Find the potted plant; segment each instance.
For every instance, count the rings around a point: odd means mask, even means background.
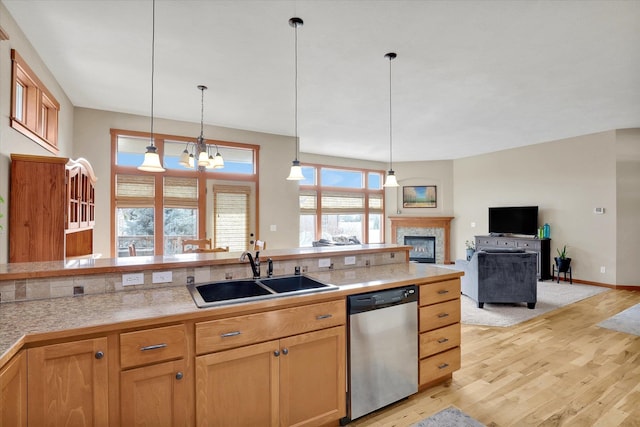
[[[475,242],[473,241],[467,240],[465,241],[466,249],[466,257],[467,261],[470,261],[472,257],[475,252]]]
[[[567,257],[567,249],[566,243],[562,249],[558,248],[557,249],[558,256],[554,258],[558,269],[558,272],[562,273],[566,273],[570,266],[571,258]]]

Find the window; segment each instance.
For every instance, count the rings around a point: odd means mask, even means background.
[[[316,165],[303,165],[302,169],[305,179],[300,182],[299,204],[300,208],[300,246],[310,246],[321,239],[328,242],[341,244],[356,243],[382,243],[384,239],[384,191],[382,185],[383,171],[339,168]]]
[[[154,211],[155,188],[155,180],[153,176],[143,176],[119,174],[116,178],[115,194],[117,227],[117,256],[128,256],[128,249],[129,245],[135,245],[137,254],[142,255],[154,255],[155,219]]]
[[[58,115],[60,106],[58,102],[15,50],[11,49],[12,65],[12,94],[11,127],[15,129],[53,153],[58,154]]]
[[[198,239],[198,182],[196,178],[164,177],[164,254],[174,254],[182,252],[182,239]]]
[[[215,141],[225,160],[225,168],[201,171],[185,168],[178,163],[180,155],[192,138],[154,134],[154,142],[167,170],[163,173],[155,174],[138,171],[136,167],[142,163],[145,149],[149,142],[149,135],[145,133],[112,129],[112,188],[114,204],[112,220],[112,256],[129,256],[129,246],[135,244],[137,255],[166,255],[182,253],[182,240],[213,237],[214,246],[229,246],[230,250],[240,251],[248,249],[250,230],[253,224],[257,229],[257,220],[251,217],[251,209],[256,205],[252,199],[257,193],[257,162],[259,146]],[[207,188],[213,188],[213,195],[207,203]]]

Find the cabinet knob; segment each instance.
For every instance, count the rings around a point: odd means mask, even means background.
[[[175,377],[176,377],[177,380],[181,380],[183,377],[183,373],[181,372],[177,372]]]
[[[279,350],[275,350],[274,352],[274,356],[277,357],[280,355],[280,351]]]
[[[98,359],[102,359],[104,357],[104,353],[101,351],[97,351],[95,354],[95,358]]]
[[[286,348],[285,347],[282,351],[283,354],[286,355],[288,354],[289,350]]]

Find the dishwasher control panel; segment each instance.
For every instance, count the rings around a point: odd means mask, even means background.
[[[401,287],[386,290],[353,295],[348,297],[348,309],[350,314],[382,308],[387,306],[412,302],[418,300],[418,287],[415,285]]]

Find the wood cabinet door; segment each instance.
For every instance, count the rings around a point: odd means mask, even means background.
[[[36,426],[92,426],[96,427],[108,425],[108,368],[107,337],[98,338],[27,349],[28,367],[27,375],[29,404],[28,411],[29,424]]]
[[[344,325],[290,337],[280,340],[280,420],[282,426],[316,426],[344,417],[346,413],[346,361],[345,340],[346,334]]]
[[[189,382],[186,376],[184,359],[162,363],[129,370],[121,372],[120,389],[121,426],[174,427],[191,425],[191,417],[192,409],[189,405],[187,389]]]
[[[0,426],[27,427],[27,363],[26,352],[22,351],[16,355],[0,373]]]
[[[279,368],[278,363],[283,357],[279,350],[278,340],[196,357],[196,426],[234,426],[268,426],[277,427],[279,418],[278,395],[279,390],[278,381]]]

